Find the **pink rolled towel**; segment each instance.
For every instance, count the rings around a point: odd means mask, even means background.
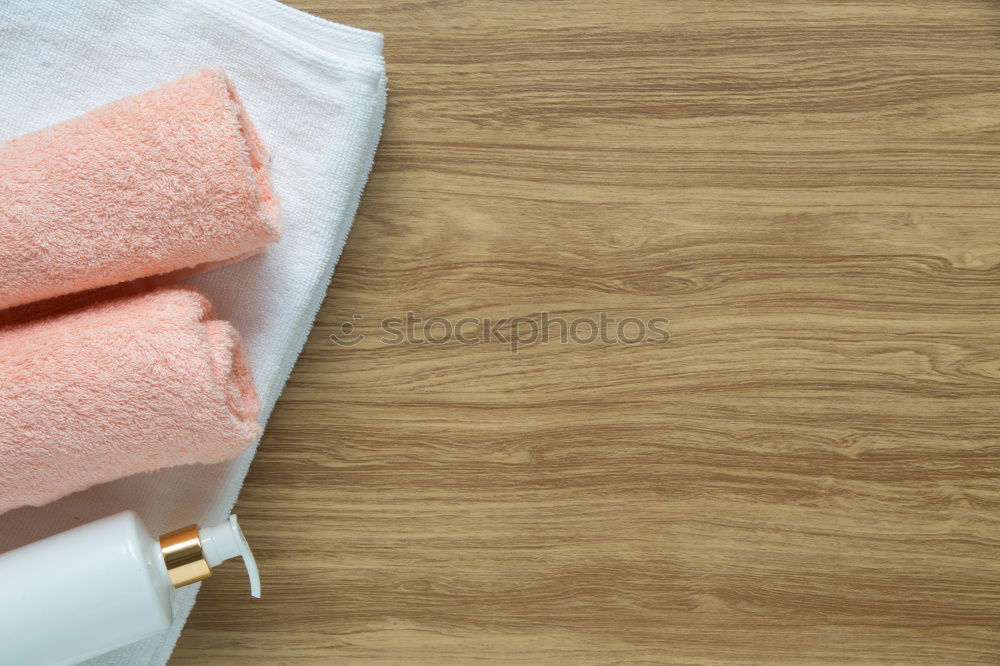
[[[207,68],[145,93],[114,102],[83,115],[0,145],[0,309],[158,274],[216,265],[255,254],[279,236],[277,202],[267,174],[268,156],[232,85],[220,68]]]
[[[177,287],[160,289],[143,295],[100,303],[52,317],[0,329],[0,513],[24,505],[40,505],[96,484],[136,473],[184,463],[213,463],[232,457],[258,438],[258,404],[238,334],[228,323],[214,320],[209,301],[195,290]]]

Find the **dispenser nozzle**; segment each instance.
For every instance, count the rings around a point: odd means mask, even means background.
[[[261,598],[260,579],[255,559],[237,520],[237,516],[233,513],[226,522],[212,527],[201,527],[198,532],[205,560],[211,569],[223,561],[236,557],[242,558],[250,579],[252,597]]]

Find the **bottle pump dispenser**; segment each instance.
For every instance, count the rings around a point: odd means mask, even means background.
[[[172,590],[205,579],[223,561],[240,556],[250,577],[251,595],[260,597],[260,580],[255,561],[234,514],[218,526],[202,527],[191,525],[154,539],[134,511],[124,511],[0,555],[0,664],[42,666],[67,666],[167,630],[172,622]]]

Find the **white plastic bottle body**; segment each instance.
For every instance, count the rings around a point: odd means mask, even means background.
[[[28,545],[0,556],[0,664],[7,666],[68,666],[168,629],[171,623],[171,584],[157,543],[134,512],[125,511]]]

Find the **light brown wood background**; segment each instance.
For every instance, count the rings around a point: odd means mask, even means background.
[[[384,32],[391,91],[384,136],[366,194],[319,320],[271,422],[237,508],[263,568],[264,600],[251,603],[240,567],[224,568],[203,590],[172,661],[181,665],[350,665],[951,664],[1000,663],[1000,2],[991,0],[760,1],[662,0],[299,0],[292,4],[320,16]],[[671,342],[636,346],[535,344],[514,355],[502,344],[389,346],[378,342],[377,321],[409,311],[419,316],[561,316],[668,317]],[[337,347],[327,336],[357,313],[369,338],[355,348]]]

